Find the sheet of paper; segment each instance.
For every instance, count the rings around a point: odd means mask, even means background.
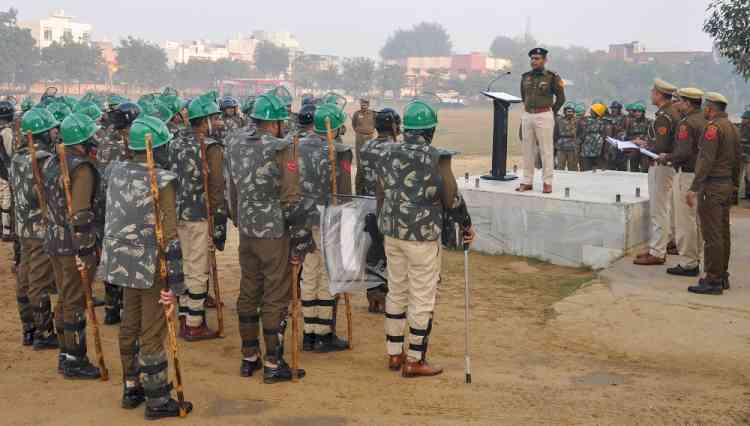
[[[642,154],[647,156],[653,159],[656,159],[660,156],[644,148],[641,148],[640,151]]]
[[[607,141],[614,146],[615,146],[620,150],[638,150],[641,148],[634,143],[629,141],[623,141],[615,139],[616,138],[607,137]]]

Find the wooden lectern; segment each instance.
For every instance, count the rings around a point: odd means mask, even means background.
[[[491,174],[483,176],[481,179],[507,181],[517,179],[517,176],[507,173],[508,124],[508,113],[512,104],[522,102],[521,98],[502,92],[482,92],[483,95],[493,100],[494,116],[492,155],[492,167]]]

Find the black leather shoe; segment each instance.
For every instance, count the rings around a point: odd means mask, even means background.
[[[723,281],[718,281],[710,282],[707,280],[701,280],[697,286],[688,287],[688,291],[692,293],[706,295],[719,295],[723,294]]]
[[[23,332],[22,343],[23,346],[30,346],[34,344],[34,339],[35,329],[33,328],[24,328]]]
[[[317,353],[327,353],[332,352],[343,351],[347,350],[349,347],[348,341],[338,338],[335,334],[331,333],[323,336],[317,336],[317,339],[315,343],[314,351]]]
[[[731,287],[729,279],[729,273],[726,273],[723,278],[722,281],[722,286],[723,290],[727,290],[731,289]]]
[[[269,384],[290,381],[292,380],[292,370],[282,358],[277,361],[277,366],[272,368],[265,365],[263,366],[264,374],[264,383]],[[297,373],[299,379],[305,376],[305,369],[298,369]]]
[[[307,352],[312,352],[314,349],[316,341],[316,335],[312,333],[304,333],[303,338],[303,340],[302,351]]]
[[[243,359],[241,363],[241,377],[252,377],[253,373],[261,368],[261,362],[260,357],[254,361]]]
[[[69,359],[71,358],[66,359],[63,364],[63,374],[66,379],[95,380],[100,378],[101,376],[99,368],[91,364],[88,358],[84,356],[84,357]]]
[[[671,275],[691,277],[695,277],[699,276],[700,272],[700,267],[698,266],[691,268],[685,268],[681,265],[677,265],[676,267],[668,268],[667,273]]]
[[[33,344],[33,349],[36,351],[55,349],[59,348],[58,336],[54,333],[50,333],[46,335],[36,335]]]
[[[104,325],[115,325],[121,322],[121,316],[119,307],[106,307],[105,312]]]
[[[168,402],[161,406],[155,407],[151,407],[147,406],[145,410],[145,420],[157,420],[162,418],[179,417],[180,413],[180,404],[175,400],[171,398]],[[182,406],[189,415],[193,408],[192,402],[185,401]]]
[[[144,388],[140,385],[135,385],[137,386],[131,387],[124,386],[122,399],[121,404],[122,409],[134,409],[136,408],[145,401],[145,395]]]

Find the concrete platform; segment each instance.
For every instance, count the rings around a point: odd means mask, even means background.
[[[586,266],[598,269],[606,267],[632,249],[646,242],[650,236],[647,174],[610,171],[586,172],[556,172],[552,194],[541,194],[542,183],[538,172],[534,184],[534,191],[522,193],[514,192],[521,180],[503,182],[480,179],[479,187],[474,186],[478,176],[471,176],[468,181],[459,177],[459,186],[467,202],[478,237],[473,249],[492,254],[509,254],[537,258],[563,266]],[[565,188],[570,188],[570,195],[566,199]],[[636,188],[640,188],[640,197],[636,197]],[[616,201],[617,193],[621,195],[620,202]]]

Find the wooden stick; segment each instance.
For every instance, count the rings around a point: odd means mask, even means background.
[[[27,140],[29,152],[31,160],[32,171],[34,179],[35,188],[42,213],[42,221],[46,228],[47,220],[47,206],[46,199],[44,195],[43,183],[38,165],[38,160],[36,154],[36,148],[33,142],[32,132],[27,132]]]
[[[93,303],[93,293],[88,269],[83,263],[79,262],[78,270],[84,291],[86,308],[92,326],[94,337],[94,344],[97,358],[97,362],[101,371],[101,381],[108,381],[108,373],[103,354],[100,331]],[[69,219],[72,225],[73,218],[72,193],[71,182],[64,144],[58,144],[56,147],[60,165]]]
[[[203,135],[199,135],[198,139],[200,146],[200,151],[202,167],[204,194],[207,212],[208,230],[208,241],[209,281],[213,286],[215,299],[217,307],[217,314],[218,328],[217,333],[219,337],[223,337],[224,328],[223,305],[221,295],[216,257],[216,248],[213,240],[214,220],[213,212],[209,192],[209,171],[207,155],[207,149]]]
[[[327,134],[328,154],[331,170],[331,177],[330,181],[331,185],[331,204],[336,206],[337,202],[336,194],[338,193],[337,180],[337,172],[336,153],[334,143],[334,138],[330,118],[326,118],[325,122]],[[350,351],[353,349],[353,335],[352,316],[350,295],[348,293],[344,293],[344,297],[346,306],[347,330],[347,338]]]
[[[165,255],[166,247],[161,218],[160,196],[154,161],[152,136],[148,133],[145,138],[147,159],[147,164],[150,180],[150,185],[152,200],[154,207],[155,234],[157,242],[157,255],[159,263],[159,277],[166,289],[168,289],[167,282],[167,277],[168,273]],[[178,354],[178,350],[174,314],[174,305],[164,307],[165,314],[168,330],[169,350],[174,368],[175,378],[175,389],[178,399],[180,417],[186,417],[185,402],[181,372]]]
[[[292,377],[293,381],[297,381],[299,378],[299,359],[300,355],[299,334],[299,315],[300,311],[299,290],[299,279],[300,265],[292,265],[292,272],[291,282],[292,290],[292,317],[291,321],[292,333],[292,343],[291,347],[292,351]]]

